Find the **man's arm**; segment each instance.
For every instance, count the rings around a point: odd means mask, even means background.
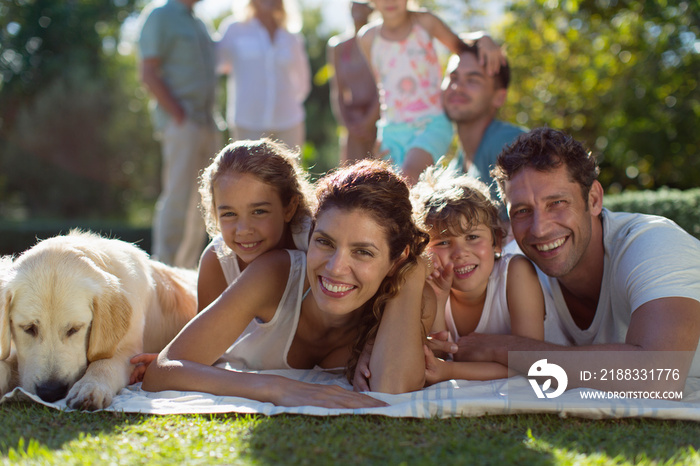
[[[141,61],[141,80],[156,100],[172,117],[179,126],[185,119],[185,111],[177,100],[170,91],[161,74],[161,60],[158,58],[146,58]]]
[[[700,337],[700,302],[689,298],[670,297],[653,300],[642,305],[633,313],[625,342],[568,347],[512,335],[487,335],[474,333],[461,338],[458,342],[459,349],[453,358],[459,361],[489,361],[501,363],[525,375],[533,363],[542,357],[542,353],[529,355],[523,352],[549,352],[548,362],[561,366],[570,375],[569,388],[586,387],[601,389],[616,389],[621,381],[605,380],[590,380],[583,382],[570,376],[583,370],[606,369],[613,366],[624,369],[622,361],[602,360],[600,352],[631,352],[623,358],[624,365],[651,368],[649,356],[663,356],[663,352],[672,352],[665,359],[669,368],[679,368],[680,377],[676,380],[638,380],[639,390],[661,389],[668,390],[682,390]],[[623,381],[625,389],[631,389],[630,381]],[[509,352],[518,352],[509,361]],[[661,362],[652,365],[660,366]],[[653,367],[660,370],[664,367]]]
[[[696,351],[700,334],[700,302],[690,298],[668,297],[650,301],[642,305],[633,313],[626,339],[626,344],[635,346],[643,350],[660,351]]]

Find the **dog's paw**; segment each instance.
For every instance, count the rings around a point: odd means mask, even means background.
[[[110,387],[93,380],[89,380],[81,379],[70,390],[66,398],[67,405],[71,408],[90,411],[107,408],[111,403],[114,393]]]

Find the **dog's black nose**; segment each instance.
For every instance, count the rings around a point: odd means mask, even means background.
[[[47,402],[53,402],[66,397],[68,390],[68,384],[60,381],[50,380],[49,381],[36,385],[36,394],[43,400]]]

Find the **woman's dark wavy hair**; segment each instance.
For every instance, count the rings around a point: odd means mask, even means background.
[[[372,216],[385,232],[391,261],[398,261],[408,245],[408,255],[398,266],[394,273],[384,278],[377,292],[364,306],[356,340],[353,345],[351,357],[346,367],[346,376],[351,382],[360,354],[367,343],[374,340],[387,302],[397,295],[407,273],[416,263],[429,241],[429,235],[418,228],[413,221],[408,186],[404,178],[396,174],[388,163],[376,160],[363,160],[354,164],[340,168],[319,180],[317,188],[317,208],[313,217],[315,219],[325,211],[334,208],[348,211],[358,209]]]
[[[527,133],[520,135],[514,143],[503,150],[498,156],[495,168],[491,169],[491,176],[497,181],[501,198],[505,199],[504,183],[512,179],[521,169],[529,167],[539,171],[547,171],[556,169],[562,165],[566,166],[570,179],[580,185],[584,200],[588,200],[588,194],[593,183],[597,178],[599,171],[595,157],[570,135],[558,130],[544,127],[534,129]]]

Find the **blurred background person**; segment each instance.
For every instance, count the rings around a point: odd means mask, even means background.
[[[427,9],[413,7],[408,0],[373,0],[373,4],[381,18],[364,26],[358,33],[358,45],[371,67],[380,98],[380,118],[377,125],[382,154],[386,151],[385,158],[401,169],[411,184],[415,183],[423,170],[434,163],[448,151],[453,137],[453,129],[442,108],[440,84],[443,78],[443,72],[434,43],[434,39],[456,54],[462,41],[442,19]],[[481,36],[477,43],[481,62],[485,63],[491,74],[498,70],[502,57],[500,49],[489,36]]]
[[[507,91],[510,81],[510,69],[507,63],[503,63],[496,74],[490,75],[479,61],[477,47],[461,44],[458,52],[450,57],[442,85],[442,102],[446,115],[455,125],[459,143],[457,154],[450,162],[450,167],[460,173],[465,173],[482,181],[489,186],[492,198],[498,199],[497,187],[490,174],[490,170],[494,167],[499,154],[504,147],[513,142],[528,129],[497,119],[499,110],[507,102]]]
[[[329,38],[327,50],[327,60],[334,70],[330,83],[331,105],[336,120],[342,126],[340,136],[340,163],[360,159],[371,155],[376,139],[376,122],[379,117],[379,100],[376,86],[372,72],[357,44],[356,37],[357,33],[368,21],[369,16],[374,10],[369,1],[350,1],[350,9],[354,28],[345,33]]]
[[[221,37],[217,47],[218,71],[227,75],[227,105],[226,118],[231,138],[238,140],[268,137],[281,141],[291,148],[303,146],[305,135],[305,114],[303,103],[311,89],[310,67],[303,37],[299,34],[301,23],[297,5],[292,0],[250,0],[244,5],[233,4],[235,15],[225,18],[219,29]]]
[[[140,54],[140,77],[155,102],[153,119],[156,138],[162,141],[162,191],[156,204],[153,225],[153,256],[163,262],[183,267],[195,267],[205,244],[206,235],[203,221],[197,207],[198,203],[197,179],[200,171],[220,149],[220,139],[213,115],[216,90],[215,47],[207,26],[192,10],[197,0],[169,0],[165,3],[153,2],[146,7],[140,16],[140,32],[138,42]]]

